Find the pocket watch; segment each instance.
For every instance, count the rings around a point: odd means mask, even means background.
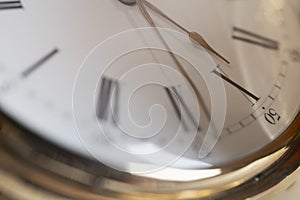
[[[298,1],[270,0],[239,1],[235,0],[188,0],[163,0],[65,0],[24,0],[18,1],[0,0],[0,7],[0,129],[0,199],[82,199],[86,200],[107,199],[235,199],[239,200],[264,198],[290,186],[299,174],[300,154],[300,91],[300,22]]]

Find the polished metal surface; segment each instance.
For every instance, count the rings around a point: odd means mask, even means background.
[[[89,200],[98,199],[184,199],[245,199],[256,195],[273,187],[279,183],[300,166],[300,139],[299,135],[300,123],[300,115],[298,115],[294,122],[284,134],[268,147],[246,159],[234,163],[230,163],[226,166],[220,166],[218,169],[221,173],[212,177],[191,182],[181,182],[163,181],[141,177],[117,171],[107,167],[97,162],[83,158],[59,148],[37,137],[23,128],[18,126],[10,119],[4,116],[1,117],[0,152],[1,158],[0,162],[1,174],[1,179],[11,183],[10,187],[4,187],[8,184],[1,184],[0,191],[8,196],[11,195],[19,196],[26,194],[24,191],[36,191],[45,195],[48,195],[47,199],[61,199],[64,197],[75,199],[85,199]],[[11,189],[17,187],[24,188],[19,190]],[[208,170],[217,170],[215,169],[205,169]]]

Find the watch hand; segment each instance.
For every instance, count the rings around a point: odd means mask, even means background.
[[[171,50],[169,46],[160,33],[155,23],[145,7],[143,3],[145,1],[141,0],[136,0],[138,6],[143,15],[151,26],[156,29],[156,31],[159,37],[167,49],[172,58],[177,66],[182,75],[184,76],[191,86],[196,95],[198,103],[203,109],[205,115],[210,122],[211,119],[211,115],[205,103],[204,99],[197,89],[196,85],[186,71],[177,58]]]
[[[156,24],[154,22],[152,18],[145,7],[144,4],[145,1],[141,0],[136,0],[138,6],[143,15],[146,19],[147,21],[151,26],[156,28]]]
[[[228,64],[230,64],[230,62],[223,56],[210,46],[200,34],[196,32],[192,32],[188,30],[175,21],[158,8],[157,7],[146,0],[142,0],[145,5],[153,11],[157,13],[159,15],[166,19],[176,26],[189,35],[190,39],[194,41],[200,45],[201,46],[210,51],[222,60]]]

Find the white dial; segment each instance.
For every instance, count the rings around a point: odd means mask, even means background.
[[[233,161],[251,154],[268,145],[283,133],[299,112],[300,94],[298,90],[300,71],[300,27],[299,18],[288,1],[278,0],[228,1],[180,0],[150,1],[186,28],[201,33],[209,43],[230,61],[230,66],[210,52],[189,40],[188,36],[170,23],[149,9],[151,15],[157,26],[169,29],[161,29],[160,34],[164,36],[164,43],[154,29],[144,28],[149,26],[137,5],[126,5],[116,0],[92,0],[88,1],[78,0],[61,1],[57,0],[25,0],[17,2],[0,1],[0,56],[0,110],[40,136],[68,150],[90,157],[98,158],[104,163],[121,170],[141,173],[140,166],[159,163],[163,166],[171,164],[175,167],[183,169],[204,168]],[[188,75],[196,86],[196,91],[178,69],[178,65],[183,66]],[[209,146],[205,156],[200,156],[201,149],[205,148]],[[203,99],[202,103],[197,98],[197,91]],[[169,53],[166,44],[175,55]],[[221,119],[224,114],[224,125]],[[125,156],[130,153],[133,157]]]

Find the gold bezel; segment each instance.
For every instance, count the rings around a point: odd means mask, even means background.
[[[131,174],[114,170],[96,161],[90,160],[73,153],[67,151],[37,136],[19,125],[6,115],[2,114],[0,118],[0,177],[3,176],[19,187],[23,187],[23,193],[29,189],[26,187],[33,187],[45,195],[49,195],[47,199],[60,199],[64,197],[75,199],[93,200],[98,199],[126,199],[130,200],[141,199],[157,199],[161,200],[168,199],[172,200],[179,199],[244,199],[254,196],[271,188],[279,183],[298,168],[300,164],[300,114],[298,114],[294,121],[284,133],[272,143],[258,152],[244,159],[226,165],[204,170],[219,170],[220,174],[207,178],[199,180],[187,182],[182,182],[166,181],[138,176]],[[10,190],[2,184],[0,184],[0,191],[9,197],[13,196],[17,196],[16,193],[22,193],[22,189],[16,190]]]

